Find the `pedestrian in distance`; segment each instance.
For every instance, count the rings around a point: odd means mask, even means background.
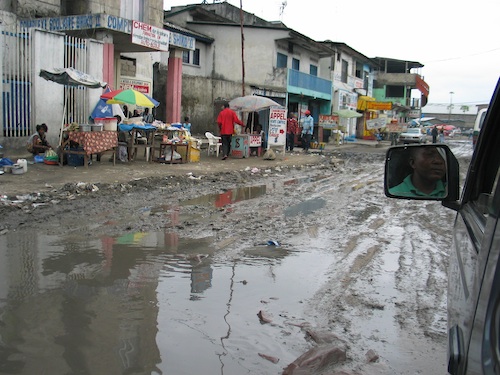
[[[234,125],[237,124],[243,127],[244,123],[240,120],[235,112],[229,108],[229,103],[225,101],[223,108],[219,114],[217,118],[217,123],[219,127],[219,133],[221,137],[222,145],[222,153],[223,155],[222,160],[226,160],[230,153],[231,144],[232,136],[234,133]]]
[[[190,118],[187,116],[185,116],[184,119],[184,121],[182,125],[185,130],[191,134],[191,127]]]
[[[440,129],[439,130],[439,143],[445,143],[444,129],[442,128]]]
[[[434,126],[431,131],[432,139],[432,143],[437,143],[438,131],[437,127],[435,126]]]
[[[302,126],[302,143],[304,151],[304,152],[308,152],[310,147],[310,144],[314,130],[314,120],[309,110],[305,110],[305,117],[301,120]]]
[[[299,129],[298,122],[294,113],[289,113],[288,116],[287,123],[286,144],[286,151],[288,151],[292,152],[294,148],[295,139],[295,135],[299,133]]]

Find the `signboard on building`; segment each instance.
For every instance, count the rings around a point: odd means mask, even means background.
[[[413,109],[408,112],[408,117],[413,118],[420,118],[421,116],[421,110],[417,109]]]
[[[319,115],[319,118],[318,125],[324,128],[325,129],[337,129],[339,120],[338,116],[334,115]]]
[[[271,108],[270,111],[269,121],[268,142],[268,146],[285,146],[286,142],[286,134],[287,114],[287,110],[282,108]]]
[[[133,21],[119,17],[114,16],[107,14],[87,14],[83,15],[78,15],[58,17],[28,19],[19,21],[21,27],[30,28],[39,28],[50,31],[70,31],[94,29],[106,29],[123,32],[129,34],[131,33],[132,25]]]
[[[151,96],[152,92],[151,87],[152,85],[150,81],[139,80],[135,79],[121,77],[119,83],[119,89],[133,89],[147,95]]]
[[[367,109],[376,110],[391,110],[392,108],[392,102],[383,102],[369,101],[371,102],[367,102]]]
[[[268,89],[262,88],[254,88],[252,92],[252,95],[256,95],[269,97],[274,98],[272,97],[281,98],[286,98],[286,92],[279,92]]]
[[[366,122],[366,128],[370,130],[371,129],[379,129],[385,127],[387,123],[387,118],[385,117],[381,117],[383,118],[379,118],[368,120]]]
[[[171,46],[179,47],[184,49],[191,50],[195,50],[195,38],[187,36],[186,35],[174,32],[170,32],[170,35],[169,42]]]
[[[162,51],[169,51],[169,44],[170,32],[167,30],[158,28],[148,24],[141,22],[137,21],[133,21],[132,26],[132,43],[145,46],[151,48]]]

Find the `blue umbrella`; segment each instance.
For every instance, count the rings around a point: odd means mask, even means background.
[[[118,114],[123,120],[125,117],[121,108],[118,104],[107,104],[105,99],[100,99],[96,105],[94,109],[91,114],[91,118],[95,119],[96,118],[108,118],[113,117]]]

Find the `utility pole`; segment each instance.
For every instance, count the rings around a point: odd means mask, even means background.
[[[240,0],[240,18],[241,38],[241,49],[242,69],[242,96],[245,96],[245,72],[244,53],[244,30],[243,23],[244,25],[243,19],[243,15],[242,0]]]
[[[451,114],[453,106],[452,97],[454,93],[454,92],[451,91],[450,94],[450,102],[449,109],[448,124],[450,124],[451,118]]]

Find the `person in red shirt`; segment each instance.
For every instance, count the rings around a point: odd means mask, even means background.
[[[219,127],[219,132],[221,137],[222,145],[222,153],[223,155],[222,160],[226,160],[229,155],[230,151],[232,136],[234,132],[234,125],[235,123],[243,126],[243,122],[240,120],[235,112],[229,108],[229,103],[225,102],[222,110],[219,114],[217,118],[217,122]]]
[[[299,133],[299,129],[298,122],[295,115],[293,113],[289,113],[287,121],[286,145],[286,150],[289,151],[293,151],[294,147],[295,139],[295,135]]]

